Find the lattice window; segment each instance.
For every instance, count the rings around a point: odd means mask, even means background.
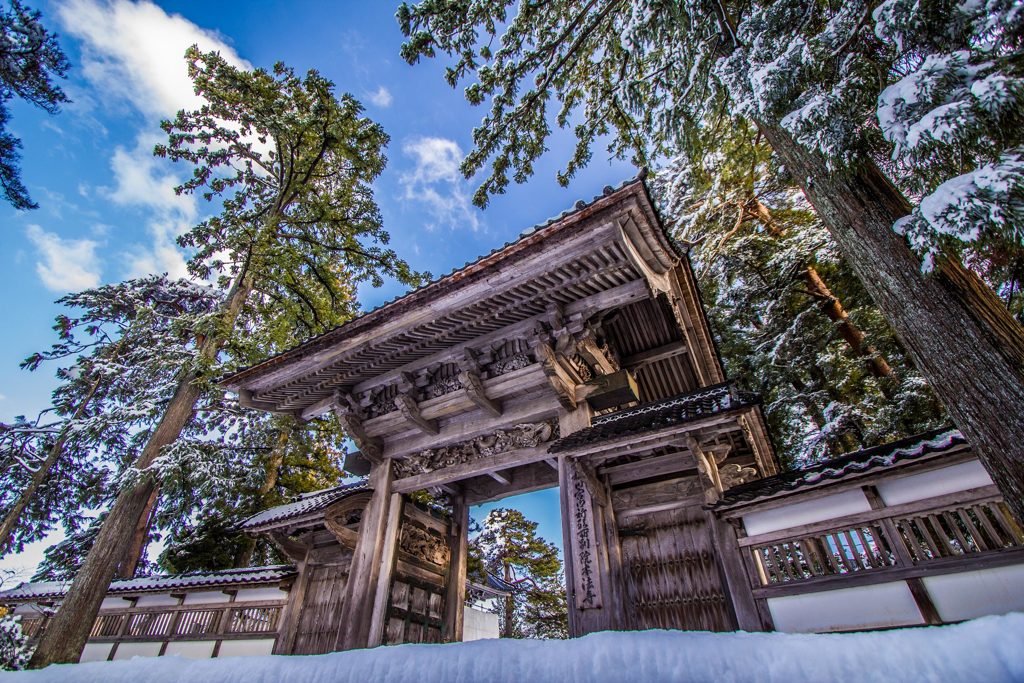
[[[755,547],[753,553],[760,569],[763,584],[775,584],[824,576],[841,575],[897,565],[897,559],[878,525],[858,526],[794,540]]]
[[[100,614],[97,618],[90,633],[90,637],[109,637],[116,636],[119,632],[126,614],[108,614],[104,615]]]
[[[232,609],[229,631],[233,633],[255,633],[272,632],[276,630],[282,607],[274,606],[272,607],[247,607]]]
[[[130,615],[128,627],[126,633],[127,636],[135,637],[148,636],[162,636],[167,634],[169,625],[173,614],[170,610],[163,612],[151,612],[139,613]]]
[[[175,635],[202,635],[212,633],[216,631],[220,610],[215,610],[207,609],[205,610],[197,610],[183,611],[180,616],[175,631]]]
[[[1003,501],[993,501],[932,513],[906,517],[895,520],[896,526],[915,563],[919,563],[941,558],[961,556],[967,554],[997,550],[1024,545],[1024,531],[1014,520]]]

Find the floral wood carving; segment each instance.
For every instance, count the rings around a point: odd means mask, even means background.
[[[405,522],[403,526],[399,544],[401,550],[415,557],[437,565],[444,566],[448,564],[450,553],[448,545],[443,538],[417,526]]]
[[[435,449],[428,449],[411,455],[404,459],[394,461],[396,476],[402,478],[426,473],[517,449],[535,447],[557,436],[557,424],[553,421],[537,423],[525,423],[506,430],[502,430],[467,441]]]

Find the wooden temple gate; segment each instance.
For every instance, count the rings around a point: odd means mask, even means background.
[[[461,640],[465,592],[467,507],[530,491],[560,486],[571,634],[650,627],[725,630],[763,628],[732,530],[705,508],[733,485],[777,472],[757,399],[726,382],[686,258],[664,234],[642,180],[638,178],[533,230],[484,258],[307,343],[226,379],[224,385],[250,407],[307,418],[333,410],[359,449],[345,467],[368,476],[357,495],[348,490],[326,509],[318,503],[283,522],[258,518],[249,530],[270,534],[297,564],[301,578],[291,601],[279,652],[313,652],[404,642]],[[444,514],[431,514],[411,503],[410,494],[424,489],[446,503]]]

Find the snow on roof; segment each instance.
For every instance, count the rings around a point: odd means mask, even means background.
[[[285,520],[299,517],[322,510],[339,500],[352,493],[368,489],[368,481],[364,479],[359,481],[305,494],[295,501],[265,510],[250,517],[239,524],[239,528],[250,531],[258,530]]]
[[[569,640],[494,639],[460,643],[405,645],[308,656],[301,655],[189,659],[181,657],[136,657],[119,661],[99,661],[5,674],[4,681],[37,683],[136,683],[179,683],[192,680],[207,683],[253,683],[257,681],[287,681],[291,683],[363,683],[370,680],[397,683],[446,683],[452,681],[476,681],[550,683],[618,683],[625,681],[649,683],[733,681],[780,683],[835,681],[879,682],[1008,683],[1024,681],[1024,614],[1015,613],[946,626],[834,634],[724,632],[720,633],[655,630],[632,632],[604,631]]]
[[[293,565],[274,565],[270,566],[235,569],[212,572],[143,577],[127,580],[117,580],[112,582],[107,592],[114,593],[162,592],[175,589],[233,585],[273,583],[296,573]],[[10,590],[0,592],[0,601],[51,598],[61,598],[72,585],[70,581],[59,581],[26,582]]]
[[[807,467],[739,485],[727,491],[715,507],[729,507],[792,491],[801,488],[819,485],[874,470],[887,468],[904,461],[917,459],[936,452],[941,452],[968,443],[958,429],[944,428],[916,435],[878,446],[853,452]]]
[[[591,427],[573,433],[554,442],[549,449],[549,453],[568,451],[590,444],[685,423],[695,419],[716,413],[755,405],[760,401],[756,394],[736,390],[732,383],[723,383],[659,401],[611,413],[594,419]]]

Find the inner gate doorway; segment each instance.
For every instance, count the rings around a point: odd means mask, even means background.
[[[451,625],[441,639],[461,639],[457,613],[465,594],[468,507],[509,496],[558,486],[571,636],[607,629],[667,628],[760,630],[767,623],[756,607],[734,533],[706,509],[731,487],[778,471],[757,398],[726,381],[698,295],[687,255],[666,236],[641,177],[532,229],[483,258],[302,345],[227,378],[223,384],[250,407],[307,418],[333,411],[360,450],[348,460],[348,470],[366,474],[365,499],[353,536],[342,589],[338,578],[334,648],[347,649],[392,642],[386,623],[414,586],[395,574],[403,553],[414,547],[425,553],[444,539],[443,590],[426,598]],[[410,546],[406,529],[410,497],[423,489],[446,501],[443,524]],[[278,529],[278,545],[298,543],[297,535]]]

